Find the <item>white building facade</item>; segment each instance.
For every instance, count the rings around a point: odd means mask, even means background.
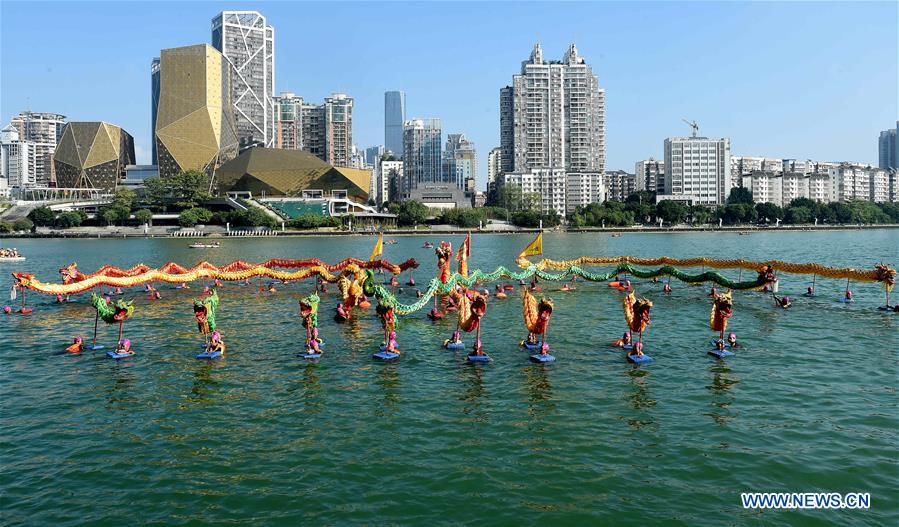
[[[34,152],[34,162],[30,173],[34,173],[32,179],[22,179],[23,188],[30,186],[47,187],[56,182],[54,160],[54,156],[56,148],[66,124],[66,117],[60,114],[45,112],[37,112],[25,111],[12,118],[10,123],[18,132],[19,140],[33,144]]]
[[[702,137],[671,137],[664,141],[664,160],[666,172],[665,181],[665,195],[684,195],[692,197],[695,204],[711,206],[724,203],[731,189],[730,142],[729,138],[713,139]]]
[[[500,177],[499,186],[510,185],[519,187],[524,194],[534,193],[538,195],[542,211],[548,212],[552,211],[564,217],[566,210],[566,195],[567,173],[563,168],[534,168],[527,171],[505,173]]]
[[[583,173],[567,172],[566,177],[566,214],[572,214],[578,206],[584,207],[592,203],[604,203],[607,192],[604,175],[598,172],[588,173]]]
[[[18,130],[11,125],[0,130],[0,177],[7,188],[13,187],[18,188],[28,188],[36,186],[37,176],[36,170],[37,148],[35,143],[21,140]]]
[[[659,194],[664,194],[665,165],[663,161],[656,160],[651,157],[648,159],[635,162],[635,190],[640,191],[650,191]]]

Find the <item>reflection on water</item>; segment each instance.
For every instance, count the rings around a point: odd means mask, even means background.
[[[553,390],[550,378],[552,371],[552,367],[541,364],[531,364],[520,370],[523,374],[528,397],[526,401],[528,418],[528,427],[530,431],[541,433],[545,432],[545,420],[555,412],[556,404],[553,398]]]
[[[397,363],[386,363],[384,364],[376,364],[374,369],[377,370],[378,379],[375,383],[380,389],[383,395],[381,404],[376,404],[375,407],[374,415],[378,417],[394,417],[397,411],[397,407],[400,402],[400,398],[397,389],[399,385],[400,375]]]
[[[654,422],[647,410],[655,406],[658,402],[650,396],[649,388],[650,371],[640,365],[627,363],[629,365],[622,371],[629,380],[630,389],[623,393],[622,398],[635,410],[645,410],[637,414],[631,414],[620,416],[630,427],[638,429],[653,424]]]
[[[723,425],[738,415],[729,408],[735,402],[735,398],[729,392],[739,381],[724,361],[718,361],[707,368],[712,375],[712,383],[705,388],[717,396],[709,402],[713,409],[706,414],[714,420],[717,424]]]
[[[481,365],[471,364],[463,358],[456,354],[456,359],[462,361],[457,369],[458,376],[463,382],[464,386],[459,395],[459,399],[465,403],[463,407],[462,412],[467,415],[471,415],[475,421],[484,422],[488,422],[488,412],[483,408],[482,399],[489,398],[484,382],[484,371]]]

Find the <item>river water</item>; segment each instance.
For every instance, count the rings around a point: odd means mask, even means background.
[[[781,274],[781,293],[797,297],[792,310],[779,310],[761,293],[737,292],[731,325],[747,348],[723,363],[706,355],[710,338],[708,289],[675,282],[671,296],[662,295],[660,284],[637,283],[637,292],[655,301],[645,343],[653,363],[635,368],[607,344],[625,329],[619,295],[602,284],[577,283],[577,292],[557,292],[559,284],[542,283],[556,304],[548,335],[556,363],[533,365],[516,345],[524,333],[518,293],[489,301],[482,338],[493,363],[475,367],[438,345],[451,333],[451,321],[430,323],[422,312],[403,318],[397,326],[403,357],[391,365],[372,361],[380,330],[374,314],[361,314],[348,326],[331,319],[335,291],[323,296],[320,323],[327,344],[323,360],[313,365],[295,356],[304,334],[297,317],[297,298],[311,291],[312,283],[283,285],[276,294],[258,294],[255,287],[223,285],[217,320],[230,350],[226,358],[212,363],[195,360],[200,344],[191,308],[198,289],[175,291],[159,285],[164,298],[152,303],[135,290],[136,313],[125,327],[138,355],[118,363],[97,351],[74,357],[61,352],[75,334],[91,335],[94,314],[82,294],[77,302],[58,305],[29,291],[33,315],[7,315],[0,323],[0,486],[0,514],[4,525],[100,525],[299,524],[642,525],[660,523],[672,525],[895,525],[899,514],[897,315],[876,311],[885,296],[879,284],[851,284],[857,303],[838,304],[846,282],[818,280],[818,298],[801,297],[811,278]],[[625,234],[547,234],[544,255],[559,259],[583,255],[619,255],[769,259],[869,268],[881,260],[899,265],[899,230],[836,232]],[[374,237],[226,239],[220,249],[192,250],[185,239],[16,240],[27,262],[2,265],[1,271],[23,270],[56,282],[58,268],[76,260],[84,273],[106,265],[213,262],[318,257],[329,262],[369,255]],[[811,511],[752,511],[741,508],[740,492],[871,492],[871,510]],[[474,235],[471,269],[510,266],[531,235]],[[433,251],[421,248],[423,240],[461,242],[462,236],[402,237],[383,256],[395,262],[414,256],[423,265],[414,275],[422,287],[436,270]],[[115,328],[101,327],[100,342],[114,346]],[[399,296],[410,303],[415,295],[408,289]]]

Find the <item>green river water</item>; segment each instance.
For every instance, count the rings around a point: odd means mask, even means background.
[[[461,354],[439,348],[453,322],[428,322],[424,311],[402,318],[397,326],[403,357],[390,365],[370,359],[379,341],[379,324],[371,311],[342,326],[332,321],[336,289],[322,297],[320,326],[327,344],[322,361],[312,364],[295,357],[304,336],[297,314],[297,299],[312,290],[311,282],[282,285],[276,294],[258,294],[255,287],[223,285],[217,320],[230,350],[226,358],[209,363],[194,359],[201,343],[191,309],[199,288],[177,291],[160,284],[163,299],[151,302],[134,290],[136,313],[124,326],[138,354],[118,363],[98,351],[75,356],[61,352],[75,334],[91,335],[94,317],[84,294],[68,305],[28,292],[32,315],[0,318],[0,525],[387,525],[899,525],[899,409],[897,403],[899,315],[877,311],[885,296],[879,284],[851,284],[857,303],[838,304],[846,282],[819,279],[817,298],[801,297],[811,277],[780,275],[780,292],[797,298],[791,310],[778,310],[763,293],[736,292],[731,328],[747,348],[723,363],[706,355],[710,340],[708,288],[674,282],[671,296],[662,295],[661,284],[638,282],[635,289],[655,302],[645,343],[653,362],[636,368],[607,344],[626,330],[618,293],[601,284],[578,283],[577,292],[556,292],[560,284],[542,283],[556,304],[548,335],[556,363],[533,365],[515,344],[525,335],[517,291],[504,300],[491,299],[483,323],[483,341],[494,362],[472,367]],[[546,234],[544,255],[558,259],[586,255],[618,255],[770,259],[869,268],[881,260],[899,265],[899,230],[730,234]],[[85,273],[107,264],[128,267],[142,262],[155,267],[171,260],[189,266],[204,258],[220,266],[233,260],[317,257],[332,263],[349,256],[367,258],[375,237],[224,239],[221,248],[194,250],[178,239],[88,240],[15,240],[27,262],[0,265],[7,291],[12,270],[30,271],[46,281],[59,281],[58,268],[75,260]],[[871,492],[869,510],[744,511],[740,492]],[[471,268],[513,267],[515,256],[533,235],[473,235]],[[414,275],[422,288],[436,270],[434,251],[421,248],[424,240],[461,242],[462,236],[432,234],[385,246],[384,258],[397,262],[413,256],[423,265]],[[101,327],[100,342],[114,346],[115,328]],[[408,288],[399,297],[410,303],[415,296]]]

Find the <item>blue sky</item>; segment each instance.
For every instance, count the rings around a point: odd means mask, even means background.
[[[509,83],[538,40],[547,58],[559,59],[570,42],[575,42],[606,90],[607,168],[633,171],[634,161],[650,156],[661,157],[664,137],[690,133],[680,118],[697,119],[703,135],[731,138],[734,154],[877,162],[877,134],[897,121],[897,3],[714,3],[710,2],[484,3],[417,3],[383,2],[348,3],[228,2],[1,2],[0,11],[0,118],[4,122],[23,109],[64,113],[71,120],[103,120],[122,126],[134,136],[141,163],[150,160],[150,61],[163,48],[210,42],[210,19],[221,9],[259,9],[276,29],[276,91],[290,90],[314,102],[337,90],[355,97],[354,140],[361,147],[383,143],[383,91],[394,89],[407,91],[407,117],[441,117],[445,133],[463,132],[476,142],[479,158],[479,189],[484,186],[487,151],[499,144],[498,107],[499,89]]]

